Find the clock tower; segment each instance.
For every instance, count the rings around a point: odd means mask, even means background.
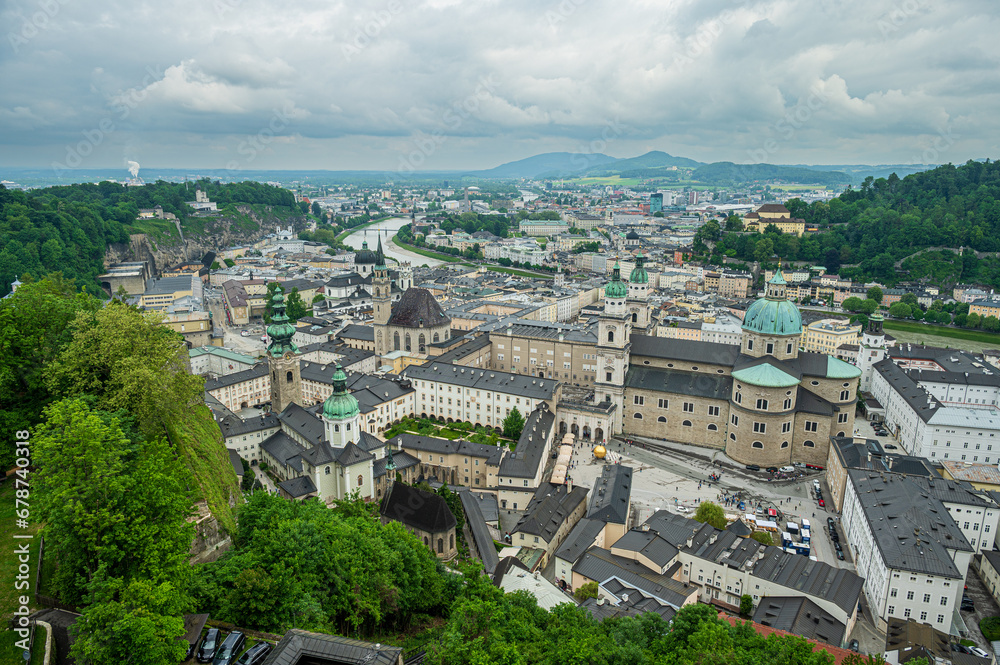
[[[628,290],[626,284],[621,280],[620,265],[616,260],[611,279],[605,290],[604,309],[599,319],[599,334],[597,344],[597,364],[595,376],[595,393],[594,398],[596,402],[613,402],[616,406],[618,425],[615,429],[620,430],[624,423],[620,423],[624,407],[624,387],[630,349],[631,318],[627,302]]]
[[[273,313],[271,325],[266,329],[271,342],[267,349],[268,361],[271,377],[271,407],[273,412],[282,412],[290,403],[301,403],[301,383],[299,355],[297,347],[292,341],[296,329],[290,322],[285,312],[286,308],[282,289],[278,284],[271,299]]]

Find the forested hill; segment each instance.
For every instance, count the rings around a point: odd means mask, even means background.
[[[819,227],[819,232],[799,237],[767,232],[762,236],[728,233],[716,226],[701,232],[701,242],[715,240],[710,253],[718,262],[725,256],[768,261],[774,256],[823,264],[830,270],[851,278],[880,281],[890,286],[905,280],[928,278],[944,286],[960,282],[981,282],[1000,287],[1000,261],[994,256],[976,257],[975,252],[1000,253],[1000,162],[969,162],[961,166],[945,165],[901,179],[894,175],[880,179],[867,178],[859,188],[850,189],[834,200],[807,204],[795,198],[785,204],[793,216]],[[956,251],[934,252],[910,259],[906,258],[925,248],[950,248]],[[967,248],[961,257],[958,249]]]
[[[30,274],[37,279],[56,270],[71,278],[83,289],[95,294],[100,292],[95,278],[104,271],[103,259],[109,245],[128,242],[130,233],[146,233],[159,242],[179,241],[174,223],[167,220],[138,219],[139,209],[159,206],[179,218],[186,237],[195,237],[209,232],[218,220],[235,223],[248,232],[259,229],[259,225],[240,211],[236,206],[250,206],[279,221],[305,213],[290,191],[257,182],[222,184],[205,181],[180,183],[158,182],[136,187],[107,182],[53,187],[24,192],[0,189],[0,294],[8,292],[15,277]],[[195,200],[195,188],[200,188],[217,204],[221,214],[218,218],[188,217],[193,211],[184,202]]]

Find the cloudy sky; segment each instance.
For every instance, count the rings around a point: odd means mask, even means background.
[[[8,32],[0,48],[0,166],[117,168],[130,160],[161,168],[328,169],[419,169],[484,168],[548,151],[600,152],[625,158],[655,149],[704,161],[832,164],[954,162],[1000,155],[1000,17],[995,0],[309,0],[300,1],[216,0],[157,2],[106,0],[8,0],[0,5],[0,23]]]

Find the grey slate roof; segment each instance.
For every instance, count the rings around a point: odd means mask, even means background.
[[[974,551],[940,499],[926,492],[926,479],[904,477],[894,473],[881,474],[850,468],[847,473],[880,553],[887,566],[891,568],[951,578],[962,578],[961,573],[955,565],[948,550]]]
[[[632,482],[632,468],[628,466],[615,464],[605,466],[602,470],[601,477],[597,479],[593,487],[586,516],[604,521],[625,524],[628,517]]]
[[[734,345],[688,340],[682,340],[633,334],[630,338],[631,342],[631,355],[634,356],[679,360],[689,362],[700,362],[718,365],[734,365],[739,356],[739,347]]]
[[[243,419],[235,415],[227,416],[218,421],[220,429],[225,437],[238,436],[279,427],[279,422],[276,414],[272,412],[265,412],[258,416]]]
[[[383,500],[380,509],[380,514],[387,518],[421,530],[436,534],[454,528],[457,523],[444,498],[436,494],[428,492],[400,483],[394,483],[390,491]]]
[[[580,520],[569,534],[555,553],[557,558],[574,563],[582,556],[585,551],[594,545],[597,538],[602,533],[606,523],[598,519],[585,517]]]
[[[410,379],[434,381],[471,388],[496,391],[509,394],[515,394],[535,399],[551,399],[559,383],[557,380],[534,377],[493,370],[482,370],[431,360],[421,366],[412,365],[402,370],[402,375]]]
[[[495,465],[499,464],[504,451],[503,447],[469,442],[461,439],[451,440],[441,438],[422,436],[409,433],[404,433],[392,438],[389,442],[404,450],[428,452],[441,455],[456,454],[485,459],[487,465]]]
[[[878,440],[870,439],[863,443],[855,443],[853,436],[831,437],[832,447],[844,468],[850,468],[877,471],[892,471],[909,475],[933,477],[937,476],[925,458],[886,453]]]
[[[895,392],[906,401],[909,406],[916,412],[917,416],[926,422],[930,420],[941,406],[941,403],[917,383],[910,375],[905,372],[889,357],[873,365],[873,369],[881,375]]]
[[[487,523],[497,523],[499,520],[499,506],[496,494],[485,492],[472,492],[471,494],[478,502],[480,511]]]
[[[498,554],[484,517],[480,510],[479,500],[467,488],[458,491],[466,518],[466,523],[471,531],[475,546],[483,565],[484,571],[491,576],[499,562]]]
[[[755,531],[741,519],[738,519],[727,525],[726,530],[740,537],[749,537]]]
[[[268,368],[266,363],[258,363],[251,368],[223,376],[207,379],[204,385],[204,390],[209,391],[224,387],[241,383],[258,378],[264,377],[268,375]]]
[[[529,414],[515,451],[504,456],[500,463],[499,476],[522,478],[534,478],[546,452],[551,433],[555,423],[555,415],[546,408],[542,409],[543,404]]]
[[[651,612],[655,612],[669,622],[676,614],[676,610],[668,604],[615,577],[601,584],[601,588],[609,595],[615,597],[615,603],[610,602],[610,598],[605,602],[601,603],[595,598],[589,598],[582,605],[596,620],[600,621],[614,617],[632,617]]]
[[[363,462],[374,459],[374,455],[362,449],[352,442],[349,442],[337,455],[337,462],[342,466],[346,467]]]
[[[393,461],[396,466],[397,471],[401,472],[406,469],[417,466],[421,461],[405,452],[393,452]],[[388,461],[388,456],[374,461],[373,466],[373,478],[378,479],[385,475]]]
[[[696,396],[712,399],[727,400],[731,397],[733,378],[728,375],[705,374],[697,372],[631,365],[628,370],[625,382],[626,388],[632,388]]]
[[[316,493],[317,490],[310,476],[299,476],[279,483],[279,487],[286,492],[293,498],[298,498],[309,494]]]
[[[262,442],[261,446],[264,450],[281,464],[293,467],[300,471],[302,470],[301,463],[301,455],[303,451],[299,443],[283,432],[280,431],[273,434]]]
[[[656,532],[651,530],[645,531],[638,529],[634,529],[627,532],[611,546],[612,551],[623,550],[636,553],[643,556],[661,568],[665,568],[676,559],[679,550]]]
[[[375,644],[332,635],[319,634],[297,629],[290,629],[282,638],[261,665],[300,665],[306,663],[310,665],[395,665],[401,658],[402,648],[380,645],[377,649]]]
[[[573,567],[572,571],[600,584],[614,577],[661,599],[678,609],[695,589],[672,578],[672,569],[662,575],[655,573],[639,563],[613,554],[607,549],[591,547]]]
[[[576,509],[586,500],[587,490],[578,486],[570,490],[568,485],[563,484],[543,483],[537,490],[525,510],[525,514],[521,517],[511,532],[513,541],[513,534],[522,533],[540,537],[547,542],[551,542],[557,532]]]
[[[287,427],[299,434],[312,445],[316,444],[324,440],[325,436],[324,427],[321,419],[314,415],[298,404],[291,403],[277,416],[283,427]]]
[[[238,477],[242,478],[244,474],[244,471],[241,458],[237,451],[232,449],[227,449],[231,464],[237,476]]]
[[[365,326],[353,324],[347,326],[341,331],[335,335],[336,338],[343,339],[356,339],[362,341],[367,341],[374,342],[374,330],[373,326]]]
[[[491,344],[490,340],[488,335],[483,334],[468,340],[444,353],[435,357],[435,360],[442,362],[452,362],[469,355]]]
[[[450,324],[451,319],[445,315],[439,304],[429,291],[422,288],[414,287],[406,290],[398,302],[393,305],[389,325],[412,328],[427,327],[435,327],[446,323]]]
[[[841,645],[846,637],[846,625],[839,621],[809,599],[803,596],[785,597],[765,597],[761,598],[753,617],[754,622],[780,630],[835,646]]]

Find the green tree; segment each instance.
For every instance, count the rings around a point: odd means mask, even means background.
[[[879,304],[883,301],[883,292],[881,288],[877,286],[873,286],[867,290],[867,298],[874,301]]]
[[[186,521],[192,503],[187,491],[186,470],[169,445],[160,438],[145,440],[126,422],[123,432],[123,415],[94,410],[81,398],[60,401],[46,409],[46,420],[33,436],[34,460],[38,467],[34,492],[39,519],[44,521],[49,553],[59,564],[53,581],[63,601],[77,603],[83,598],[87,585],[103,570],[107,577],[125,580],[145,579],[157,584],[168,580],[181,589],[190,572],[186,557],[193,537],[193,527]]]
[[[774,545],[774,540],[770,533],[763,531],[756,531],[751,534],[751,538],[762,544],[766,546],[770,546]]]
[[[847,311],[853,312],[857,312],[862,310],[862,305],[863,301],[859,297],[855,296],[852,296],[845,299],[842,304],[842,308]]]
[[[318,202],[314,201],[311,206],[311,210],[313,215],[319,218],[323,218],[323,211],[321,207]]]
[[[749,617],[752,616],[754,608],[753,597],[748,594],[742,594],[740,601],[740,614],[745,617]]]
[[[224,261],[225,265],[230,268],[235,266],[235,261],[229,258],[225,258]]]
[[[59,396],[89,394],[95,397],[100,408],[110,411],[124,409],[134,416],[147,435],[161,435],[166,424],[180,420],[183,413],[202,399],[204,380],[187,372],[187,350],[179,334],[162,325],[163,315],[153,312],[143,312],[115,301],[95,312],[81,311],[71,325],[72,339],[46,370],[46,379],[52,394]]]
[[[835,248],[829,248],[824,255],[824,267],[831,273],[835,274],[840,270],[841,262],[840,251]]]
[[[743,221],[738,215],[732,214],[726,219],[725,226],[725,232],[742,232],[744,229]]]
[[[871,299],[865,299],[862,303],[861,310],[865,315],[870,316],[878,309],[878,303]]]
[[[754,247],[754,257],[757,262],[761,263],[765,263],[770,260],[774,252],[774,244],[771,238],[764,238],[757,241]]]
[[[180,662],[186,654],[188,644],[180,638],[185,634],[183,613],[190,609],[188,600],[168,580],[157,584],[142,580],[125,580],[99,578],[91,585],[94,589],[89,604],[71,629],[75,639],[69,653],[76,662],[103,665],[126,663],[133,665],[157,665]]]
[[[220,270],[221,266],[219,262],[217,261],[213,261],[210,268],[212,270]]]
[[[992,315],[983,318],[981,324],[983,329],[992,332],[997,332],[1000,328],[1000,319],[997,317]]]
[[[573,593],[574,597],[580,602],[582,602],[589,598],[598,598],[598,582],[592,581],[583,585]]]
[[[520,436],[526,421],[516,406],[515,406],[503,421],[502,428],[505,437],[510,439],[517,440]]]
[[[695,514],[693,519],[700,522],[709,524],[718,529],[724,529],[727,524],[724,511],[722,507],[712,502],[705,501],[700,504]]]
[[[889,311],[890,316],[897,318],[908,318],[911,314],[911,309],[909,305],[901,302],[897,302],[890,306]]]
[[[302,299],[297,287],[293,287],[286,301],[286,314],[292,323],[293,323],[306,316],[308,311],[305,304]]]

